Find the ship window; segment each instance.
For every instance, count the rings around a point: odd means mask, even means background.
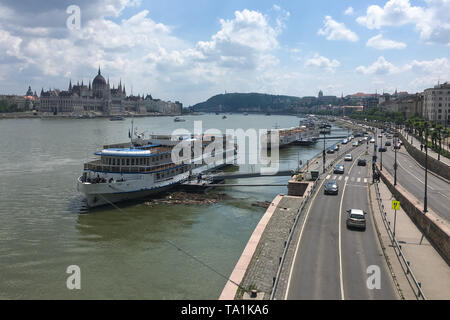
[[[130,160],[128,157],[126,160],[126,165],[129,166],[130,164]]]

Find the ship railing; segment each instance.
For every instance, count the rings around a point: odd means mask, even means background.
[[[173,163],[155,166],[114,166],[102,164],[99,160],[94,162],[87,163],[83,166],[85,170],[89,170],[101,172],[118,173],[148,173],[161,171],[177,167],[177,165]]]

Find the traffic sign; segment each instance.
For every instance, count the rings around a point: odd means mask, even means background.
[[[393,200],[392,203],[392,209],[395,210],[400,210],[400,201],[397,201]]]

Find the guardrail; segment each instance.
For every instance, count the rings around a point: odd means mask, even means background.
[[[401,245],[397,241],[393,232],[390,227],[390,223],[386,217],[386,213],[384,210],[384,205],[382,204],[381,197],[378,186],[378,183],[375,183],[375,187],[377,200],[384,224],[387,230],[396,255],[400,257],[406,268],[406,272],[405,274],[408,278],[408,274],[412,278],[417,290],[417,294],[414,290],[414,292],[417,298],[422,298],[423,300],[427,300],[421,288],[421,282],[418,281],[414,275],[409,262],[406,258],[401,248]]]

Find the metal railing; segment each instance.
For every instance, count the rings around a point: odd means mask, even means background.
[[[426,299],[421,287],[421,283],[416,278],[410,266],[410,262],[406,258],[401,248],[401,246],[398,242],[390,226],[390,222],[387,220],[387,216],[381,199],[381,195],[379,191],[378,183],[375,183],[375,187],[377,200],[384,224],[388,232],[388,234],[395,252],[397,256],[401,258],[406,268],[405,274],[408,278],[408,274],[411,277],[416,287],[417,291],[418,292],[414,291],[414,293],[418,299],[421,298],[426,301]]]

